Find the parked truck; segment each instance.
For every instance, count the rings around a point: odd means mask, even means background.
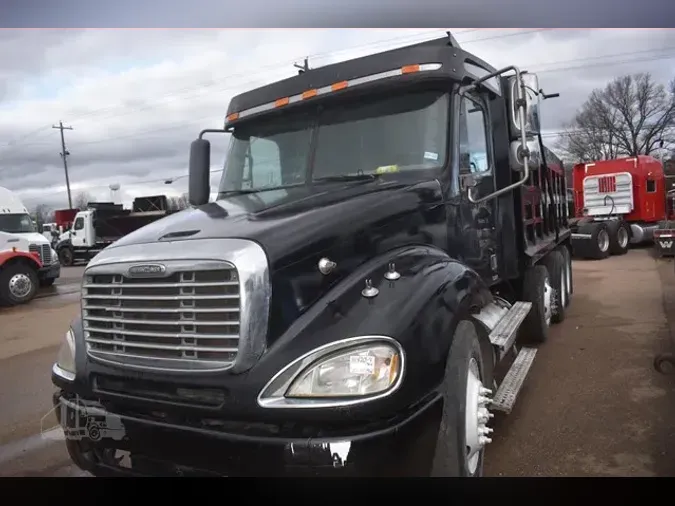
[[[62,265],[70,266],[79,260],[89,261],[104,248],[129,233],[170,214],[166,195],[138,197],[134,200],[132,209],[124,209],[123,205],[107,202],[89,203],[86,210],[77,212],[72,218],[72,227],[60,236],[55,247]]]
[[[573,252],[577,256],[586,258],[603,259],[610,255],[621,255],[627,252],[630,243],[636,244],[652,241],[661,221],[665,220],[666,210],[666,183],[663,168],[660,161],[650,156],[642,156],[632,157],[576,164],[573,168],[574,193],[576,216],[571,222],[573,232],[572,237]]]
[[[189,195],[192,207],[123,237],[91,260],[84,273],[81,314],[71,324],[52,372],[55,405],[66,405],[63,427],[80,415],[80,400],[97,400],[103,413],[121,417],[127,436],[123,444],[113,441],[67,440],[71,460],[94,475],[400,475],[481,476],[485,446],[492,441],[490,421],[495,411],[511,412],[540,345],[548,339],[550,324],[563,321],[573,290],[565,180],[561,162],[542,146],[538,107],[544,95],[535,76],[514,66],[498,69],[462,50],[450,34],[443,38],[319,68],[236,96],[229,105],[224,130],[204,130],[191,145]],[[202,136],[231,133],[230,148],[216,200],[210,203],[210,143]],[[130,452],[129,465],[119,463],[120,451]]]
[[[22,201],[15,193],[0,186],[0,305],[14,305],[26,303],[34,298],[40,286],[45,287],[51,286],[60,275],[60,265],[56,254],[47,239],[36,230],[34,223]]]

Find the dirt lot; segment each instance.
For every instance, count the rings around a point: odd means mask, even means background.
[[[486,456],[486,475],[491,476],[675,476],[675,377],[662,376],[653,369],[652,362],[655,354],[670,347],[671,325],[675,333],[675,268],[670,260],[654,260],[649,249],[631,250],[628,255],[600,261],[574,261],[575,293],[565,321],[552,329],[549,341],[541,348],[512,415],[495,420],[493,439]],[[62,295],[36,300],[26,307],[0,311],[0,475],[67,476],[82,475],[69,463],[62,442],[42,438],[39,430],[53,426],[53,418],[41,419],[51,408],[50,369],[62,336],[79,307],[78,296],[66,287],[78,287],[81,274],[73,270],[64,276]]]
[[[671,261],[653,259],[650,249],[636,249],[623,256],[600,261],[574,261],[575,291],[565,322],[554,327],[549,340],[540,350],[513,412],[506,418],[496,420],[494,437],[486,458],[486,474],[494,476],[675,476],[675,378],[659,375],[652,366],[655,355],[670,346],[670,328],[664,304],[664,294],[675,290],[675,275]],[[668,312],[675,320],[675,306],[668,308]]]

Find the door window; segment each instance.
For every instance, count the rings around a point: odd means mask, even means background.
[[[459,131],[460,145],[459,160],[460,174],[484,174],[490,171],[492,162],[489,152],[487,112],[480,100],[464,96],[461,100],[459,123]]]
[[[81,217],[80,217],[76,219],[74,226],[74,230],[80,230],[84,228],[84,219]]]

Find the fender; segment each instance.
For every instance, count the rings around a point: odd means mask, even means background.
[[[37,270],[43,267],[43,265],[40,259],[39,254],[30,252],[16,251],[2,251],[0,254],[0,268],[9,261],[15,258],[24,258],[28,260],[30,264],[34,266]]]
[[[455,329],[460,319],[468,318],[471,312],[480,308],[492,300],[492,294],[477,273],[433,246],[415,246],[397,249],[371,260],[360,267],[336,286],[291,325],[287,330],[269,349],[251,373],[248,381],[264,376],[265,382],[295,358],[322,345],[341,339],[366,335],[383,335],[399,340],[406,354],[406,368],[400,389],[394,394],[374,402],[350,407],[351,415],[369,417],[376,412],[380,416],[397,413],[421,401],[434,392],[443,379],[447,358]],[[379,292],[374,298],[366,298],[361,294],[367,278]],[[390,281],[383,277],[392,261],[401,276],[397,281]],[[369,405],[377,405],[373,410]]]
[[[71,242],[70,238],[66,238],[57,242],[54,248],[54,250],[58,252],[61,249],[71,246]]]

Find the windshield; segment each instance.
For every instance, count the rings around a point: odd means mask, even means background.
[[[313,181],[344,177],[435,168],[444,165],[446,157],[449,97],[445,91],[417,91],[388,97],[341,103],[334,106],[270,118],[235,128],[231,138],[229,151],[219,192],[258,190],[307,183],[310,174]]]
[[[35,229],[32,220],[28,214],[0,214],[0,231],[8,233],[28,233],[35,232]]]

